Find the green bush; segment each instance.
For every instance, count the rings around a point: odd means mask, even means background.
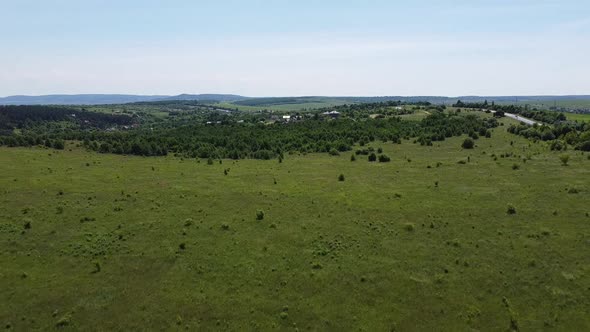
[[[389,162],[391,161],[390,157],[389,157],[386,155],[382,154],[381,156],[380,154],[378,158],[379,162]]]
[[[509,204],[507,210],[507,214],[512,215],[516,214],[516,208],[511,204]]]
[[[473,149],[475,144],[474,143],[473,139],[470,138],[466,138],[461,145],[463,149]]]
[[[559,156],[560,161],[561,161],[563,166],[567,166],[569,161],[569,157],[570,158],[568,154],[563,154]]]

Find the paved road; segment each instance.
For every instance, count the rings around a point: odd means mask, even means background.
[[[537,121],[522,117],[518,115],[510,113],[504,113],[505,116],[516,120],[526,124],[529,125],[535,125],[533,124],[543,125],[543,123]],[[493,113],[495,113],[497,112],[493,110],[489,110]]]

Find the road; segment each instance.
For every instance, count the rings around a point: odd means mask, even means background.
[[[516,120],[526,124],[529,125],[535,125],[533,124],[543,125],[543,123],[537,121],[522,117],[518,115],[510,113],[504,113],[505,116]],[[489,111],[492,113],[496,113],[496,111],[492,110]]]

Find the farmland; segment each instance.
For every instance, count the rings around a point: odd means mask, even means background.
[[[505,129],[515,121],[504,118],[501,126],[491,129],[491,138],[479,138],[474,149],[461,149],[465,135],[422,146],[404,138],[400,144],[375,140],[335,156],[325,153],[286,153],[284,160],[222,159],[210,163],[204,159],[175,156],[146,157],[96,153],[68,140],[63,150],[37,147],[0,147],[0,322],[12,330],[48,330],[53,328],[95,330],[187,329],[192,330],[499,330],[590,330],[590,258],[587,253],[590,230],[590,160],[586,151],[550,151],[548,144],[508,133]],[[371,163],[353,151],[372,147],[391,157],[391,162]],[[570,157],[565,167],[559,158],[565,152]]]

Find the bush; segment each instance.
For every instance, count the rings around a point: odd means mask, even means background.
[[[334,156],[338,156],[340,155],[339,151],[333,148],[329,151],[330,156],[331,155]]]
[[[404,224],[404,229],[409,232],[413,232],[415,229],[415,227],[413,223],[408,223]]]
[[[473,149],[474,147],[474,143],[473,139],[469,138],[466,138],[461,145],[463,149]]]
[[[563,154],[559,156],[560,161],[561,161],[563,166],[567,166],[569,161],[569,155],[565,154]]]
[[[582,151],[590,151],[590,140],[581,143],[575,148]]]
[[[262,220],[264,219],[264,215],[265,215],[264,211],[260,210],[259,209],[256,213],[256,220]]]
[[[338,181],[343,182],[345,179],[344,175],[342,174],[341,173],[338,177]]]
[[[517,164],[513,164],[512,167],[513,170],[519,170],[520,168],[521,167]]]
[[[507,210],[507,214],[512,215],[516,214],[516,209],[513,205],[509,204]]]
[[[375,162],[377,159],[377,155],[375,153],[371,153],[368,157],[368,161],[371,162]]]
[[[357,161],[356,160],[356,158],[354,154],[350,156],[352,157],[350,158],[351,162]]]
[[[570,194],[578,194],[579,192],[580,191],[576,188],[573,187],[569,189],[568,192]]]
[[[390,157],[387,157],[389,156],[382,154],[384,155],[380,155],[378,159],[380,163],[381,162],[389,162],[391,161]]]
[[[383,153],[383,151],[381,147],[380,146],[377,150],[377,151],[379,154]]]

